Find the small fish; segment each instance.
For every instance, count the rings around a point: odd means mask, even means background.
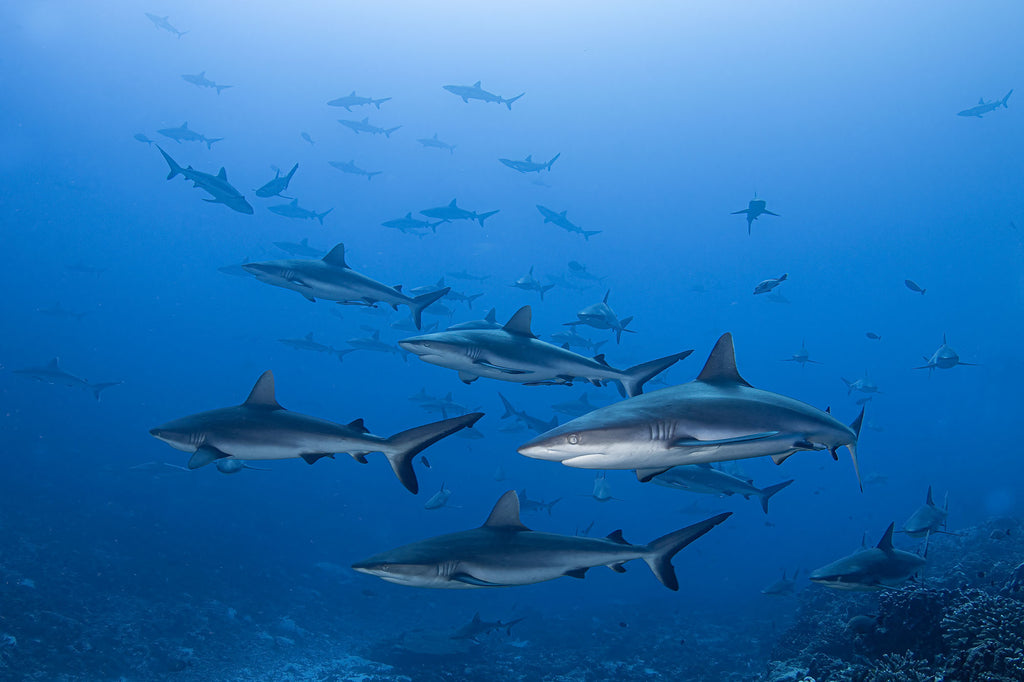
[[[869,339],[872,340],[881,340],[881,336],[873,332],[866,332],[865,336]]]
[[[424,466],[425,467],[429,469],[431,468],[429,461],[426,457],[427,456],[421,456],[420,460],[421,462]]]
[[[311,136],[308,132],[302,132],[301,135],[302,139],[303,139],[311,145],[315,145],[315,143]]]
[[[906,278],[905,282],[905,286],[912,291],[923,295],[926,293],[926,289],[922,287],[912,280]]]

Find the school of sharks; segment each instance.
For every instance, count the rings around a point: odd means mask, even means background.
[[[331,75],[306,116],[327,122],[290,130],[269,159],[253,148],[241,159],[229,153],[233,129],[204,124],[206,106],[248,116],[236,101],[255,85],[242,74],[206,65],[189,45],[203,31],[162,13],[146,12],[139,20],[180,53],[173,67],[181,76],[163,84],[200,98],[187,119],[154,117],[123,134],[135,154],[130,163],[164,205],[181,211],[181,230],[207,235],[262,226],[214,275],[217,287],[176,292],[181,307],[195,295],[228,303],[248,296],[244,314],[230,322],[237,341],[214,366],[196,367],[154,355],[153,361],[175,363],[175,380],[195,388],[173,403],[138,398],[151,437],[130,470],[213,487],[267,482],[301,496],[302,481],[340,476],[366,490],[388,487],[373,503],[337,512],[353,523],[384,516],[399,529],[350,541],[319,536],[315,526],[291,529],[319,544],[344,543],[343,567],[327,562],[319,569],[375,598],[376,590],[405,590],[413,600],[461,599],[446,590],[527,593],[550,581],[588,586],[607,568],[616,601],[649,586],[686,595],[705,550],[744,542],[731,528],[741,520],[774,530],[779,508],[802,489],[825,499],[884,495],[887,467],[910,454],[887,447],[882,419],[907,384],[940,394],[948,377],[989,372],[985,352],[963,328],[899,320],[857,324],[861,356],[835,357],[817,334],[838,315],[805,308],[800,327],[772,328],[760,312],[756,334],[725,307],[796,311],[804,294],[830,286],[827,273],[776,257],[766,269],[736,259],[742,291],[719,296],[724,287],[712,277],[656,281],[638,264],[613,270],[606,245],[645,239],[642,225],[604,218],[556,183],[578,183],[580,149],[546,132],[524,148],[520,137],[498,155],[481,153],[478,136],[405,106],[414,95],[344,71]],[[852,551],[813,566],[764,563],[762,596],[780,602],[806,590],[884,595],[927,585],[929,566],[954,559],[945,541],[969,535],[957,522],[957,491],[925,486],[899,498],[905,514],[856,535],[847,531],[857,512],[832,520]],[[490,130],[499,131],[546,97],[510,70],[494,74],[462,67],[449,79],[423,85],[416,95]],[[725,202],[697,194],[686,201],[718,216],[717,229],[739,243],[765,245],[781,230],[797,240],[808,225],[788,218],[799,210],[773,195],[773,183],[762,176],[759,184]],[[49,354],[7,369],[16,380],[64,388],[90,409],[105,411],[135,382],[127,376],[93,376],[74,360]],[[515,640],[537,614],[513,610],[490,622],[479,613],[437,642],[428,633],[406,634],[426,650]],[[937,300],[952,309],[951,283],[895,260],[879,293],[911,309]],[[947,112],[950,125],[983,126],[1013,114],[1012,88],[1005,87]],[[33,309],[46,322],[76,329],[97,312],[68,297]],[[452,191],[403,191],[401,159],[430,165],[434,182]],[[82,258],[65,265],[66,276],[106,285],[118,275],[98,259]],[[170,318],[167,343],[193,345],[216,320]],[[651,262],[688,247],[660,236],[648,243]],[[514,190],[473,192],[474,179],[501,178]],[[864,357],[901,363],[902,374],[866,368]],[[578,497],[601,515],[567,518]],[[445,250],[442,239],[477,244],[476,251]],[[0,638],[0,672],[16,647]],[[639,517],[629,511],[640,499],[658,509]],[[505,238],[526,225],[520,247],[512,250]],[[339,188],[333,197],[309,189],[322,181]],[[962,429],[954,405],[940,420]],[[271,496],[260,503],[268,514],[285,501]],[[423,533],[421,520],[440,521],[439,533]],[[297,626],[282,636],[287,643],[308,634]],[[808,377],[828,385],[824,392],[806,390]],[[696,300],[704,301],[700,323],[689,317]],[[392,503],[395,494],[417,501],[412,509]],[[277,351],[253,357],[242,345]],[[568,472],[587,487],[566,486]],[[250,374],[239,384],[236,360]],[[388,188],[388,206],[373,198]],[[862,284],[848,272],[843,287]],[[805,500],[802,513],[819,515]],[[829,510],[814,521],[830,524]],[[929,478],[939,468],[921,464]]]

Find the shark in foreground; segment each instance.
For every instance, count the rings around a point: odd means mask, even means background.
[[[617,382],[625,396],[636,396],[643,392],[643,384],[693,352],[688,350],[622,370],[610,366],[602,354],[590,358],[538,339],[531,330],[531,306],[523,306],[501,329],[466,329],[422,335],[399,341],[399,345],[420,357],[424,362],[456,370],[461,381],[468,384],[482,377],[529,385],[570,385],[576,380],[588,380],[594,385],[603,385],[608,382]]]
[[[72,388],[82,388],[92,392],[96,400],[100,401],[102,391],[124,383],[120,381],[94,384],[67,372],[61,368],[59,358],[54,357],[46,366],[19,369],[13,370],[13,373],[25,375],[45,383],[53,385],[60,385]]]
[[[524,96],[524,93],[510,99],[506,99],[500,96],[485,90],[481,87],[481,81],[478,81],[471,86],[459,85],[444,85],[443,89],[461,98],[464,102],[468,103],[472,99],[483,101],[483,102],[505,104],[511,112],[512,104]]]
[[[301,458],[311,465],[323,457],[333,457],[335,453],[349,453],[357,462],[366,463],[366,454],[380,452],[386,456],[400,482],[415,495],[419,490],[413,466],[414,457],[429,446],[454,433],[475,423],[484,414],[474,413],[413,428],[387,438],[370,434],[360,418],[344,425],[286,410],[276,401],[273,373],[268,370],[261,375],[245,402],[240,405],[202,412],[174,420],[150,430],[150,434],[178,450],[192,453],[187,466],[194,469],[228,458],[243,460],[268,460]]]
[[[928,487],[925,504],[918,508],[904,524],[901,531],[895,531],[904,533],[911,537],[920,538],[935,533],[943,533],[957,535],[957,533],[950,533],[945,530],[948,514],[948,503],[941,509],[933,502],[932,487]]]
[[[216,83],[210,79],[206,78],[204,70],[198,74],[185,74],[181,75],[182,79],[189,83],[200,87],[211,88],[215,89],[218,95],[225,89],[232,88],[232,85],[221,85]]]
[[[345,261],[345,246],[340,243],[320,260],[292,259],[258,262],[244,264],[243,268],[265,283],[296,291],[313,303],[318,298],[349,304],[374,307],[378,301],[390,305],[395,309],[400,305],[405,305],[410,309],[416,328],[421,328],[421,317],[424,309],[447,294],[450,289],[446,288],[412,297],[402,293],[401,286],[390,287],[350,268]]]
[[[168,181],[181,174],[186,180],[193,183],[193,187],[202,189],[214,197],[203,201],[213,203],[220,203],[238,212],[248,215],[252,215],[254,210],[241,193],[228,182],[226,171],[223,167],[214,175],[196,170],[189,166],[185,168],[180,167],[158,144],[158,149],[169,166]]]
[[[398,584],[430,588],[459,589],[529,585],[565,576],[584,578],[588,569],[604,565],[619,573],[625,572],[625,562],[643,558],[661,583],[671,590],[678,590],[679,584],[671,560],[675,554],[729,517],[728,513],[721,514],[661,537],[644,546],[627,543],[619,529],[602,539],[560,535],[530,530],[520,521],[518,497],[514,491],[507,491],[498,501],[487,520],[481,527],[422,540],[384,552],[352,565],[354,570]]]
[[[890,524],[876,547],[860,549],[852,554],[811,572],[809,581],[833,588],[850,591],[874,591],[895,588],[909,579],[924,566],[926,560],[918,555],[894,548],[892,541],[894,524]]]
[[[732,335],[727,332],[718,340],[697,380],[625,400],[596,410],[564,424],[518,447],[520,454],[537,459],[560,462],[566,466],[589,469],[635,469],[639,480],[645,482],[677,465],[710,463],[770,455],[777,465],[798,451],[829,450],[835,459],[838,448],[846,445],[851,454],[859,483],[856,448],[864,412],[848,427],[825,412],[789,397],[754,388],[737,373]]]
[[[1012,89],[1000,100],[996,100],[986,103],[983,97],[979,98],[978,104],[965,110],[960,111],[957,115],[963,117],[975,117],[982,118],[984,114],[994,111],[1001,107],[1008,108],[1007,102],[1013,91]]]

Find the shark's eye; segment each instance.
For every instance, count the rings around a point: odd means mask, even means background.
[[[567,442],[571,445],[575,445],[579,444],[581,440],[581,436],[577,433],[573,433],[567,436]]]

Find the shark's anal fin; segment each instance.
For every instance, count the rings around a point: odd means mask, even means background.
[[[311,465],[315,463],[320,459],[325,457],[329,457],[333,458],[333,454],[327,453],[304,453],[299,456],[307,463]]]
[[[188,465],[188,469],[196,469],[207,465],[215,461],[230,456],[214,447],[207,445],[203,445],[195,451],[189,460]]]
[[[583,567],[585,568],[573,569],[568,571],[563,575],[570,577],[581,579],[585,578],[585,575],[589,567]]]

